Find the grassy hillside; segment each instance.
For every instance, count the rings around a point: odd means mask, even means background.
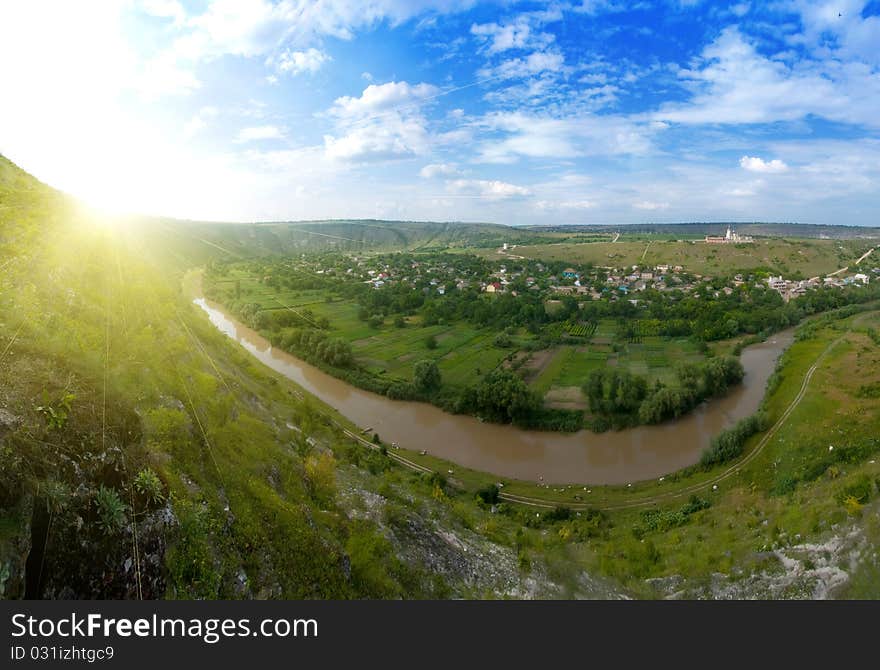
[[[677,241],[672,239],[644,240],[635,241],[627,237],[615,242],[570,243],[566,242],[519,246],[511,252],[527,258],[545,261],[563,261],[625,268],[634,265],[654,266],[658,264],[681,265],[691,272],[715,276],[727,276],[739,272],[765,271],[791,278],[799,277],[806,278],[829,273],[853,263],[867,251],[877,245],[876,240],[857,239],[835,240],[756,238],[755,243],[714,245],[698,241]],[[504,257],[488,250],[487,255],[494,258]],[[876,260],[870,257],[867,267],[874,267]]]
[[[367,220],[339,220],[243,224],[235,223],[210,223],[155,219],[136,219],[131,222],[152,245],[161,245],[179,257],[203,261],[210,257],[239,258],[257,256],[295,255],[322,251],[420,250],[470,247],[485,248],[499,247],[504,243],[534,243],[545,239],[539,234],[495,224],[440,222],[414,222]]]
[[[424,553],[414,549],[401,561],[394,532],[360,510],[362,497],[384,501],[394,491],[387,483],[385,498],[364,489],[364,478],[370,474],[358,450],[346,446],[341,433],[294,386],[265,369],[227,341],[180,294],[175,276],[167,280],[150,259],[181,251],[142,247],[143,235],[101,220],[2,161],[0,176],[0,448],[0,592],[3,597],[209,598],[266,597],[306,598],[395,597],[466,594],[475,586],[452,558],[449,570],[426,571]],[[503,593],[505,586],[486,579],[480,588]],[[380,456],[369,467],[387,470],[387,459]],[[433,526],[426,526],[424,537],[433,538]]]

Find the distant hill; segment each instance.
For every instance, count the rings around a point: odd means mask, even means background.
[[[144,218],[135,221],[144,236],[148,238],[156,249],[164,249],[177,258],[179,264],[199,264],[219,254],[236,257],[300,254],[325,251],[410,250],[426,250],[459,247],[494,248],[506,243],[523,244],[541,243],[547,239],[540,232],[487,223],[429,222],[375,220],[342,220],[248,223],[216,223]]]
[[[872,227],[837,225],[825,225],[794,223],[751,222],[690,222],[686,223],[656,224],[598,225],[526,226],[523,229],[536,232],[573,233],[611,233],[615,232],[645,234],[679,234],[683,237],[697,235],[723,235],[728,226],[743,234],[755,236],[845,239],[864,238],[880,238],[880,227]]]

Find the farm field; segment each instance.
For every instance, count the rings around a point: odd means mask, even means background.
[[[555,347],[539,369],[531,375],[530,381],[532,388],[544,395],[548,406],[586,409],[586,400],[581,389],[591,371],[609,366],[616,367],[646,377],[650,385],[659,380],[667,385],[676,383],[675,366],[685,362],[699,362],[705,359],[695,342],[687,338],[644,337],[639,343],[618,344],[616,351],[610,344],[617,336],[616,322],[610,319],[602,319],[596,324],[593,337],[584,339],[582,343],[566,344]]]
[[[276,291],[243,272],[235,271],[228,278],[217,282],[218,286],[231,293],[237,280],[244,300],[259,304],[262,309],[273,311],[291,309],[314,320],[325,318],[330,322],[329,336],[343,339],[351,344],[356,361],[371,373],[384,378],[408,382],[412,379],[415,364],[422,360],[435,360],[445,384],[464,387],[478,382],[482,376],[497,367],[520,346],[532,338],[524,333],[512,337],[511,347],[495,347],[493,341],[498,332],[487,328],[478,328],[466,323],[442,324],[423,327],[420,317],[407,317],[403,328],[396,327],[388,318],[380,327],[374,327],[358,318],[359,307],[356,303],[336,298],[327,290]],[[429,349],[425,342],[431,337],[435,338],[437,348]]]
[[[690,272],[706,275],[731,274],[738,272],[762,269],[787,276],[802,276],[806,278],[834,271],[856,260],[873,245],[870,240],[813,240],[809,239],[757,238],[755,243],[712,245],[699,241],[652,240],[628,241],[623,238],[617,242],[571,243],[555,243],[515,247],[510,253],[532,259],[620,267],[663,264],[680,265]],[[496,259],[502,256],[492,251],[488,256]]]
[[[622,343],[615,319],[565,324],[562,331],[570,336],[565,343],[549,349],[527,352],[520,349],[535,338],[522,331],[511,338],[511,347],[497,347],[493,341],[498,333],[494,329],[476,327],[464,322],[423,326],[419,316],[405,318],[405,327],[396,327],[389,318],[377,328],[358,318],[359,306],[353,302],[336,298],[327,290],[277,290],[240,270],[236,270],[215,284],[231,296],[237,281],[242,299],[271,311],[290,309],[315,321],[325,318],[330,323],[329,335],[343,339],[351,344],[356,361],[368,372],[386,379],[405,382],[413,378],[415,364],[422,360],[435,360],[446,384],[459,387],[472,385],[513,355],[526,358],[522,370],[531,387],[544,397],[547,405],[583,409],[587,406],[581,389],[591,371],[608,366],[614,366],[646,377],[649,382],[675,383],[675,366],[682,362],[699,362],[705,358],[694,341],[687,338],[643,337],[638,342]],[[432,336],[437,348],[429,349],[425,341]]]

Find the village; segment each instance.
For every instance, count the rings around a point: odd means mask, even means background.
[[[872,277],[880,280],[880,268],[853,272],[846,267],[827,275],[801,279],[763,273],[737,273],[728,277],[716,277],[689,272],[684,266],[671,264],[616,266],[564,266],[557,262],[540,262],[512,255],[515,245],[504,245],[498,252],[511,260],[493,261],[465,254],[407,254],[403,253],[363,256],[354,255],[326,256],[319,259],[305,258],[295,264],[299,271],[313,272],[319,275],[344,277],[347,281],[362,282],[377,290],[392,286],[407,285],[426,294],[434,293],[441,296],[455,290],[462,291],[472,289],[491,295],[508,295],[516,297],[526,291],[544,296],[550,304],[564,296],[573,296],[581,299],[618,301],[624,299],[636,304],[640,301],[639,294],[648,291],[667,293],[676,291],[699,296],[699,286],[709,286],[716,297],[721,293],[729,295],[746,283],[775,290],[787,302],[820,287],[835,288],[868,284]],[[720,239],[732,243],[751,241],[728,229],[726,237]]]

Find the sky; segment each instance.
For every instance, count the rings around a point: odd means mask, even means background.
[[[348,218],[497,222],[507,224],[634,223],[692,221],[786,221],[880,226],[880,0],[717,2],[695,0],[536,2],[456,0],[92,0],[88,1],[6,0],[0,4],[0,152],[44,181],[108,210],[208,220],[252,221]]]

